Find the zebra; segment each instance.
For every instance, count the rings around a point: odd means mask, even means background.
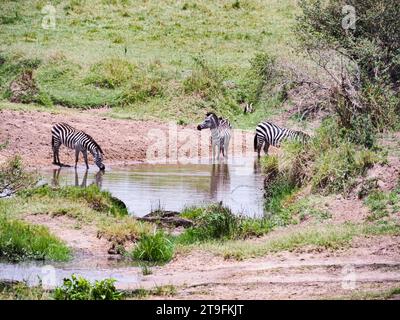
[[[215,113],[211,112],[208,112],[204,121],[196,127],[199,130],[201,130],[209,128],[211,131],[211,139],[212,147],[213,159],[215,159],[215,147],[218,147],[218,160],[220,157],[220,153],[222,152],[223,157],[227,157],[228,153],[228,149],[231,136],[231,131],[232,127],[230,123],[227,119],[223,119],[222,117],[217,117]]]
[[[104,171],[105,167],[103,163],[103,151],[93,138],[89,135],[82,131],[76,129],[69,125],[65,123],[56,123],[52,128],[52,143],[51,141],[53,152],[53,164],[61,166],[63,165],[60,163],[59,154],[59,149],[62,144],[71,149],[75,149],[75,167],[76,169],[79,157],[79,153],[82,152],[87,169],[89,168],[87,154],[87,150],[93,155],[95,164],[99,167],[100,170]]]
[[[258,152],[258,157],[260,157],[260,152],[264,143],[264,152],[268,155],[268,150],[270,145],[277,147],[279,147],[282,142],[287,139],[299,141],[305,145],[310,137],[306,133],[289,129],[282,128],[268,121],[265,121],[258,124],[256,128],[256,132],[254,138],[254,151]]]

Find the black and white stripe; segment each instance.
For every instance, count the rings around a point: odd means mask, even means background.
[[[232,126],[228,120],[223,118],[218,118],[215,113],[209,112],[206,115],[205,121],[197,126],[197,130],[201,130],[209,128],[211,131],[211,141],[212,145],[213,159],[215,159],[215,147],[219,148],[218,149],[218,160],[220,157],[220,152],[226,158],[228,154],[229,141],[230,142]]]
[[[256,128],[256,133],[254,139],[254,149],[260,157],[260,152],[263,145],[264,145],[264,151],[267,155],[270,144],[271,145],[276,147],[280,147],[281,143],[286,140],[296,140],[302,143],[306,143],[310,137],[307,134],[300,131],[291,130],[291,129],[282,128],[270,122],[265,121],[258,124]]]
[[[92,137],[84,132],[76,129],[69,125],[65,123],[56,123],[51,130],[52,134],[53,162],[53,163],[57,165],[61,165],[59,157],[59,149],[62,144],[69,148],[75,150],[75,166],[76,168],[79,157],[79,153],[82,152],[87,169],[89,168],[88,164],[87,151],[88,151],[93,155],[95,163],[100,169],[104,171],[105,167],[103,163],[103,152],[100,147]]]

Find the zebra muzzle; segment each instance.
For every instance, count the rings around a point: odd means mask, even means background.
[[[198,129],[199,131],[203,129],[202,128],[201,125],[198,125],[197,127],[197,131]]]

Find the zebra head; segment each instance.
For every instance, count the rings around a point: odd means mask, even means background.
[[[210,112],[206,114],[206,118],[205,119],[202,123],[197,126],[197,129],[200,130],[210,128],[208,129],[213,129],[219,126],[219,119],[214,113]]]
[[[98,166],[101,171],[104,171],[105,169],[105,165],[103,163],[103,153],[100,147],[98,147],[92,152],[92,156],[93,154],[95,164]]]

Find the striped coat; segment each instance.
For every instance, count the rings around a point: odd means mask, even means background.
[[[257,125],[254,140],[254,149],[260,157],[260,152],[263,145],[264,145],[264,151],[267,155],[270,144],[271,145],[276,147],[280,147],[281,143],[286,140],[296,140],[305,143],[308,141],[309,137],[307,134],[300,131],[291,130],[291,129],[282,128],[268,121],[264,121]]]
[[[51,141],[53,152],[53,163],[57,165],[62,165],[59,158],[59,149],[62,144],[69,148],[75,150],[75,168],[77,165],[79,157],[79,153],[82,152],[87,169],[89,168],[88,163],[87,153],[88,151],[93,155],[95,164],[99,167],[100,171],[105,169],[103,162],[103,152],[101,148],[97,143],[91,136],[80,130],[78,130],[69,125],[65,123],[56,123],[52,128],[52,143]]]
[[[200,124],[197,127],[198,130],[201,130],[209,128],[211,131],[211,141],[212,147],[213,159],[215,159],[215,150],[217,147],[218,155],[219,160],[221,152],[224,157],[227,157],[232,127],[229,121],[220,117],[218,118],[215,113],[209,112],[206,116],[205,120]]]

